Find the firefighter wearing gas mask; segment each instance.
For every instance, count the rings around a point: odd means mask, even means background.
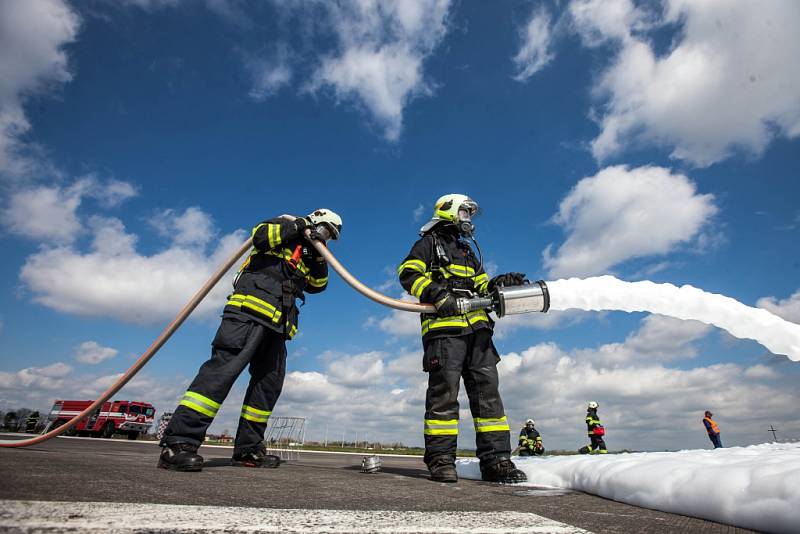
[[[238,376],[248,365],[251,378],[246,391],[235,440],[232,463],[239,466],[252,467],[276,467],[280,464],[278,457],[267,454],[262,442],[269,418],[281,392],[285,376],[287,355],[285,343],[296,335],[299,315],[296,299],[306,300],[304,293],[316,294],[325,290],[328,282],[328,265],[312,245],[310,240],[338,239],[342,226],[340,215],[326,209],[319,209],[304,217],[281,216],[261,222],[252,230],[253,246],[234,283],[234,289],[225,306],[221,323],[212,342],[212,356],[202,366],[174,412],[161,440],[162,451],[158,464],[162,468],[181,471],[201,471],[204,459],[195,452],[203,441],[207,430]]]
[[[508,483],[524,482],[527,478],[510,460],[510,430],[498,389],[498,375],[496,365],[500,358],[492,341],[493,321],[483,309],[461,315],[457,305],[457,298],[471,294],[486,295],[500,285],[520,285],[526,277],[520,273],[507,273],[490,279],[483,269],[482,260],[470,247],[470,239],[480,254],[480,249],[473,236],[474,228],[472,220],[478,211],[478,204],[467,196],[459,194],[449,194],[439,198],[435,204],[433,218],[420,229],[421,236],[399,267],[398,274],[403,287],[422,302],[435,305],[436,314],[421,314],[422,339],[424,348],[423,369],[429,375],[424,419],[425,461],[435,482],[456,482],[455,456],[457,443],[459,406],[458,397],[460,381],[463,376],[475,428],[477,451],[483,480]]]

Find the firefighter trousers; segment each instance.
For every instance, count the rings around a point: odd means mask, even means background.
[[[606,442],[599,436],[588,436],[591,443],[589,446],[589,453],[604,453],[608,451],[606,448]]]
[[[248,364],[251,377],[245,395],[235,440],[234,454],[257,450],[263,447],[262,443],[268,420],[282,389],[286,368],[286,352],[284,335],[248,318],[225,315],[212,343],[212,356],[202,366],[174,413],[161,441],[162,446],[183,442],[199,447],[202,443],[208,428],[237,378]]]
[[[460,381],[463,376],[476,433],[476,455],[484,468],[510,456],[510,433],[498,387],[498,374],[496,365],[500,358],[491,340],[492,330],[480,329],[472,333],[459,336],[435,338],[424,342],[423,369],[429,373],[426,402],[424,438],[425,442],[425,461],[429,466],[437,460],[454,461],[457,445],[459,407],[458,398]]]

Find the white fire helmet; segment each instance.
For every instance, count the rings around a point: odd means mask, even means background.
[[[528,419],[525,424],[527,425],[525,426],[535,426],[535,423],[533,419]]]
[[[307,216],[314,226],[323,225],[327,228],[331,236],[331,238],[335,240],[339,238],[342,227],[342,219],[338,214],[328,209],[321,208],[314,211]]]
[[[588,408],[591,409],[597,409],[599,405],[598,404],[596,401],[589,401],[588,404]]]

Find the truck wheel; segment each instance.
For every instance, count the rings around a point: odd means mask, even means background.
[[[100,437],[105,438],[111,438],[115,431],[114,424],[111,422],[107,422],[103,427],[100,433]]]
[[[130,431],[127,436],[128,440],[136,440],[139,436],[140,433],[137,431]]]

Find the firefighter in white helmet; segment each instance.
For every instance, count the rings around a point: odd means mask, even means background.
[[[535,423],[533,419],[528,419],[519,434],[519,456],[539,456],[544,454],[544,450],[542,438],[539,432],[535,427]]]
[[[343,224],[340,216],[328,209],[317,209],[306,217],[281,216],[261,222],[252,231],[253,249],[241,269],[224,309],[222,321],[212,342],[212,356],[202,366],[174,412],[160,442],[163,448],[158,464],[161,468],[183,471],[201,471],[204,461],[197,453],[208,428],[238,376],[248,365],[251,377],[245,395],[234,445],[233,465],[249,467],[278,467],[279,458],[267,454],[262,442],[269,418],[281,392],[286,370],[286,341],[292,339],[297,332],[298,314],[296,299],[305,299],[304,293],[316,294],[325,290],[328,282],[327,264],[309,241],[317,240],[338,239]]]
[[[590,441],[590,445],[579,448],[579,453],[584,454],[606,454],[608,451],[603,437],[605,434],[605,429],[597,415],[597,411],[599,406],[596,401],[589,401],[587,407],[587,412],[585,420],[587,425],[587,430]]]

